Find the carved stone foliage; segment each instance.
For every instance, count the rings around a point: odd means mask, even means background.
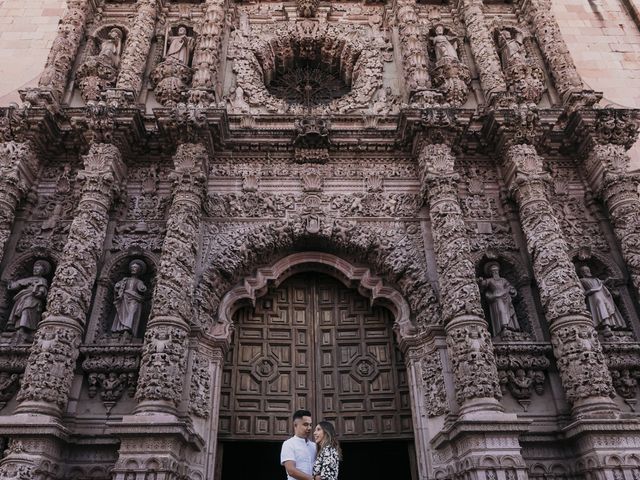
[[[447,103],[455,107],[460,107],[466,102],[468,94],[468,87],[471,81],[470,69],[460,60],[462,51],[459,46],[460,41],[457,35],[439,23],[434,28],[430,36],[430,42],[432,46],[432,55],[434,62],[432,69],[433,86],[441,92],[442,92]]]
[[[552,352],[552,347],[546,344],[515,343],[499,343],[494,345],[501,387],[504,394],[509,392],[513,398],[517,400],[526,411],[534,393],[541,396],[544,392],[547,372],[550,366],[549,358]]]
[[[474,325],[462,325],[447,332],[447,344],[455,378],[457,401],[461,404],[470,399],[492,397],[500,400],[502,395],[493,352],[490,335],[485,327]]]
[[[99,32],[96,37],[90,37],[85,52],[85,60],[76,72],[76,79],[84,101],[98,101],[105,89],[115,87],[120,62],[120,58],[125,40],[123,32],[120,28],[114,27],[105,29]]]
[[[165,400],[177,405],[180,401],[182,395],[183,381],[186,371],[186,344],[187,332],[181,328],[166,326],[156,326],[147,331],[143,348],[140,372],[136,397],[137,401],[148,400]]]
[[[431,84],[428,71],[428,56],[425,39],[420,27],[416,10],[413,2],[403,0],[395,3],[396,9],[395,13],[400,30],[400,34],[401,50],[404,70],[410,97],[420,96],[420,92],[426,92],[431,88]]]
[[[414,217],[419,209],[419,196],[410,194],[395,194],[365,193],[328,195],[313,196],[309,195],[271,194],[263,192],[248,192],[243,194],[210,194],[205,209],[207,214],[214,217],[265,218],[263,217],[284,218],[302,210],[311,202],[317,201],[320,209],[325,212],[334,216],[357,217],[382,217],[387,216]]]
[[[0,409],[4,408],[7,402],[11,400],[18,390],[21,384],[29,353],[29,346],[5,345],[0,348]]]
[[[611,378],[608,371],[605,367],[606,363],[601,346],[594,328],[588,323],[576,323],[572,325],[556,329],[552,338],[552,342],[558,367],[560,371],[567,399],[571,404],[580,399],[596,396],[608,397],[613,393]]]
[[[507,83],[508,91],[513,94],[517,102],[536,104],[540,101],[545,89],[543,69],[537,64],[533,55],[527,51],[531,49],[531,39],[525,37],[521,31],[515,28],[505,27],[495,32],[496,41]]]
[[[608,243],[602,232],[599,224],[587,209],[585,202],[584,196],[570,196],[566,194],[556,194],[551,197],[553,212],[557,219],[561,228],[563,236],[570,247],[575,248],[579,246],[589,246],[595,250],[605,251],[609,249]]]
[[[206,357],[201,354],[197,353],[194,356],[191,369],[191,383],[189,395],[189,411],[196,416],[203,418],[209,418],[211,407],[211,384],[209,362]]]
[[[369,28],[362,26],[309,21],[278,23],[262,30],[256,27],[251,38],[240,30],[235,30],[230,55],[233,60],[233,70],[236,75],[237,88],[241,88],[249,108],[256,110],[263,108],[269,112],[288,113],[301,113],[311,108],[312,113],[337,112],[346,113],[361,109],[367,109],[374,95],[382,85],[382,61],[379,48],[369,40]],[[312,105],[301,103],[289,103],[269,93],[267,87],[274,79],[290,71],[295,65],[315,63],[340,77],[345,84],[350,86],[350,92],[324,105]]]
[[[444,377],[442,373],[443,367],[437,351],[426,355],[422,359],[421,363],[422,373],[422,384],[426,398],[426,402],[427,414],[431,417],[439,416],[448,413],[446,393],[446,387],[444,381]]]
[[[230,224],[224,227],[211,225],[204,241],[203,264],[209,266],[196,288],[196,293],[200,322],[206,322],[216,310],[222,296],[233,283],[249,270],[280,252],[289,250],[302,243],[308,247],[312,241],[342,255],[352,256],[365,263],[373,266],[372,270],[396,283],[409,303],[418,328],[440,322],[437,299],[427,278],[426,266],[419,252],[422,244],[422,235],[418,224],[398,222],[373,222],[361,223],[354,221],[336,219],[308,210],[285,221]]]
[[[97,396],[102,400],[108,413],[125,393],[130,397],[133,397],[136,389],[141,347],[137,346],[115,345],[102,345],[98,346],[85,346],[80,349],[83,358],[81,366],[87,381],[89,398],[93,398]]]
[[[66,407],[68,391],[71,385],[80,342],[79,332],[75,329],[52,325],[44,325],[37,330],[25,372],[20,392],[17,397],[18,401],[42,402],[54,405],[61,411]]]
[[[44,71],[39,80],[39,86],[52,91],[55,100],[59,101],[66,87],[69,74],[76,57],[77,51],[83,36],[85,25],[90,8],[88,0],[72,0],[67,2],[67,9],[58,26],[58,31],[48,56]]]

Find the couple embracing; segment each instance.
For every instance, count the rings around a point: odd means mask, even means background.
[[[330,422],[322,421],[317,424],[313,433],[314,442],[309,439],[312,428],[312,422],[311,413],[307,410],[298,410],[293,415],[294,436],[284,442],[281,451],[281,464],[286,468],[287,480],[338,480],[339,463],[341,454],[334,427]]]

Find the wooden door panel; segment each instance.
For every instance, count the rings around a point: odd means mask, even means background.
[[[237,439],[281,439],[290,433],[290,413],[297,409],[306,407],[313,412],[314,420],[325,419],[334,421],[343,439],[364,440],[382,434],[396,438],[409,438],[413,437],[409,398],[403,359],[393,342],[392,317],[386,309],[370,307],[369,300],[330,277],[317,274],[306,274],[292,277],[257,301],[256,307],[242,309],[237,314],[234,341],[226,360],[223,376],[220,421],[220,437]]]

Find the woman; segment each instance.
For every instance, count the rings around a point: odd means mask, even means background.
[[[313,436],[318,449],[318,453],[313,468],[313,480],[338,480],[339,462],[341,458],[341,452],[334,427],[329,421],[321,421],[315,428]]]

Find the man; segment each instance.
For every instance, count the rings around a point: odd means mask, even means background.
[[[307,410],[298,410],[293,415],[294,436],[284,442],[281,451],[281,464],[285,467],[287,475],[287,480],[313,480],[312,474],[312,470],[316,455],[316,444],[308,439],[312,429],[312,422],[311,413]]]

